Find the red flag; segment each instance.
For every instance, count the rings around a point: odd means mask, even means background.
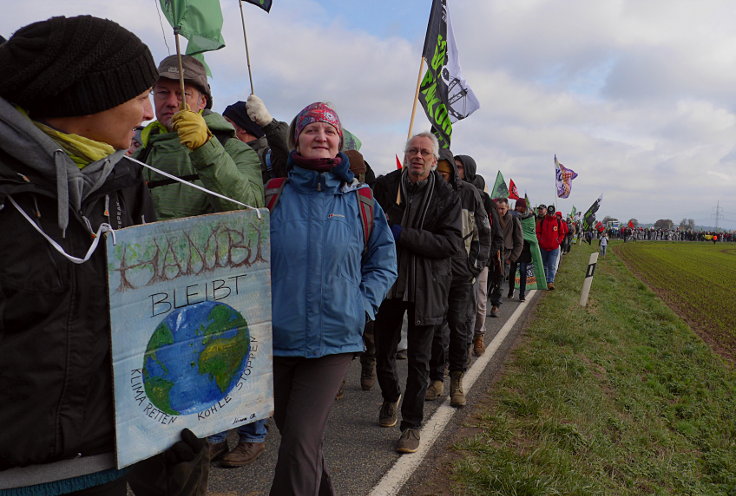
[[[635,226],[632,220],[631,219],[628,223],[628,227],[634,229],[635,227]]]
[[[509,194],[508,198],[516,200],[520,199],[520,198],[517,186],[515,184],[512,179],[510,179],[508,188],[509,192]]]
[[[598,221],[596,225],[595,226],[596,230],[600,231],[598,232],[602,232],[606,229],[605,228],[601,221]]]
[[[398,169],[402,169],[402,164],[397,153],[396,158],[396,168]]]

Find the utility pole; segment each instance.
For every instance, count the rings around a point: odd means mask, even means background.
[[[718,199],[717,204],[715,218],[715,223],[714,230],[718,231],[718,222],[720,215],[719,201]]]

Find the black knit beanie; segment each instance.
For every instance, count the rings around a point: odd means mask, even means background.
[[[67,117],[93,114],[112,108],[133,98],[152,86],[158,76],[149,48],[134,34],[112,21],[86,15],[74,17],[55,17],[28,25],[18,30],[7,42],[0,45],[0,96],[28,111],[34,117]]]
[[[222,114],[222,115],[230,119],[241,128],[257,138],[264,137],[265,133],[260,125],[256,124],[247,114],[246,109],[246,103],[243,101],[239,101],[227,107]]]

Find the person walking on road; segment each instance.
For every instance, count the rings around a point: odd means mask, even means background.
[[[379,178],[374,186],[375,198],[386,212],[397,246],[399,276],[380,308],[374,327],[378,380],[384,400],[379,412],[379,426],[392,427],[398,423],[398,410],[401,394],[396,368],[396,356],[404,314],[408,312],[408,373],[404,400],[401,406],[401,434],[395,449],[401,453],[414,453],[419,446],[433,335],[436,327],[444,321],[448,306],[448,295],[452,276],[451,259],[462,248],[460,199],[434,169],[439,156],[439,147],[436,137],[427,131],[413,136],[407,143],[404,156],[404,167]]]
[[[329,412],[354,354],[364,350],[362,335],[366,319],[373,319],[380,304],[396,278],[396,253],[394,239],[381,207],[374,201],[367,202],[368,187],[354,179],[348,157],[340,151],[343,144],[342,126],[335,110],[325,103],[317,102],[304,108],[293,120],[289,130],[290,152],[287,163],[288,179],[271,179],[267,186],[266,201],[272,213],[270,224],[271,232],[274,398],[274,419],[282,437],[271,490],[271,495],[329,495],[336,494],[323,459],[323,442]],[[372,222],[366,227],[362,221],[361,208],[372,210]]]

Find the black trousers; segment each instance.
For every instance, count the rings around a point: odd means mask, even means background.
[[[452,282],[449,292],[449,305],[445,322],[435,330],[433,339],[430,363],[430,380],[435,381],[443,381],[445,364],[449,362],[449,371],[465,371],[467,367],[469,345],[472,340],[471,321],[471,307],[473,291],[473,284],[469,281]]]
[[[379,309],[374,327],[374,336],[376,348],[376,356],[377,378],[382,391],[384,401],[393,402],[397,401],[401,393],[396,367],[395,357],[400,339],[404,313],[408,311],[408,342],[407,351],[408,373],[404,397],[401,407],[402,420],[400,426],[402,431],[408,428],[420,428],[423,420],[424,397],[427,389],[432,341],[435,326],[415,326],[414,303],[386,298]]]

